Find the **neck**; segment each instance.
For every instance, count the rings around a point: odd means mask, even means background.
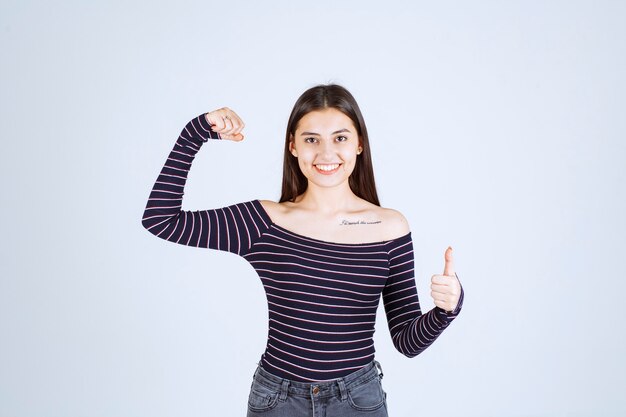
[[[316,186],[316,185],[309,182],[307,189],[296,201],[309,209],[315,211],[328,215],[332,215],[350,210],[354,205],[358,197],[352,191],[349,186],[348,181],[346,181],[339,186],[330,188]]]

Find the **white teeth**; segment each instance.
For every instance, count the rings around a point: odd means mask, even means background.
[[[324,171],[331,171],[335,169],[339,166],[339,164],[335,164],[323,165],[320,164],[316,165],[317,168]]]

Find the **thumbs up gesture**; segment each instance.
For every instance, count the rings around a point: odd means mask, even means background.
[[[433,275],[431,279],[431,294],[435,305],[448,312],[452,312],[457,306],[461,292],[461,286],[454,269],[454,265],[452,253],[453,251],[451,247],[448,247],[444,255],[445,263],[443,275]]]

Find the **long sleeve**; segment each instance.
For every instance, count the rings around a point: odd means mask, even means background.
[[[414,257],[412,239],[410,233],[404,237],[389,242],[388,250],[390,273],[382,294],[388,325],[394,346],[401,353],[410,358],[414,357],[429,347],[459,313],[463,305],[464,292],[462,288],[459,301],[455,309],[451,312],[447,312],[439,307],[435,307],[426,313],[422,314],[416,287],[414,273]]]
[[[169,241],[184,245],[228,251],[243,256],[268,226],[260,212],[258,199],[215,209],[194,211],[182,211],[182,200],[187,177],[196,154],[209,139],[221,139],[218,133],[214,132],[203,114],[189,121],[181,132],[158,177],[150,194],[142,219],[142,225],[149,231],[156,236]]]

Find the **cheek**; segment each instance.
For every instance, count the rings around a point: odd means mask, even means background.
[[[299,155],[298,161],[298,165],[302,173],[305,173],[312,168],[310,165],[309,161]]]
[[[360,157],[359,155],[356,155],[356,150],[355,153],[351,155],[348,163],[346,164],[348,165],[347,168],[350,172],[353,172],[355,168]]]
[[[311,162],[309,156],[304,152],[298,154],[298,163],[300,166],[304,166],[309,164]]]
[[[355,165],[356,161],[357,161],[358,155],[356,155],[356,150],[352,151],[352,150],[346,152],[342,154],[342,157],[346,164],[348,164],[352,166]]]

